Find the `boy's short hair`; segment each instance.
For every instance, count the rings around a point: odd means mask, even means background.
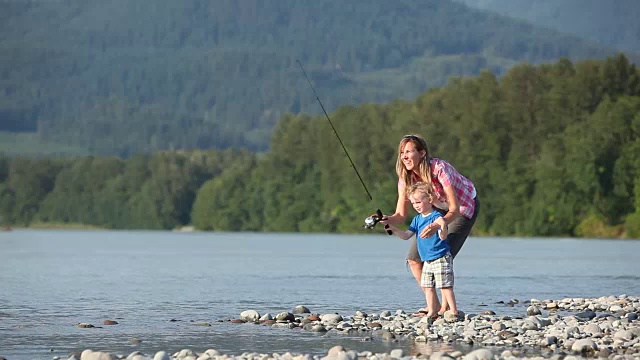
[[[407,197],[417,193],[422,194],[424,194],[427,198],[429,202],[433,202],[436,198],[436,196],[432,186],[424,182],[417,182],[407,189],[406,193]]]

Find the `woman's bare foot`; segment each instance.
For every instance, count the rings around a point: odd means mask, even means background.
[[[413,313],[412,316],[417,317],[421,317],[426,316],[428,315],[428,311],[422,309],[418,311]]]

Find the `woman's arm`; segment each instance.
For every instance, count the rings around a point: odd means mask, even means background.
[[[459,208],[458,200],[453,186],[450,185],[443,188],[446,198],[448,206],[448,211],[443,217],[447,225],[451,223],[454,220],[461,215]]]
[[[453,186],[450,185],[443,188],[445,194],[448,207],[447,213],[442,217],[446,225],[450,224],[454,220],[460,215],[458,201]],[[420,236],[424,238],[428,237],[434,234],[440,227],[439,225],[434,222],[428,225],[420,232]]]
[[[405,186],[398,182],[398,194],[396,210],[394,214],[387,216],[384,220],[380,221],[384,224],[396,225],[400,224],[404,222],[408,213],[408,207],[409,203],[406,197]]]
[[[445,241],[448,235],[448,227],[443,218],[439,217],[434,223],[438,225],[438,234],[440,239]]]

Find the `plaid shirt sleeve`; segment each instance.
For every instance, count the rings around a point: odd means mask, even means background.
[[[431,162],[431,169],[434,176],[434,182],[437,181],[440,186],[435,186],[439,200],[447,202],[443,189],[448,186],[453,186],[459,205],[461,214],[468,218],[472,217],[475,210],[475,203],[474,199],[476,195],[476,190],[472,182],[461,174],[449,163],[441,159],[433,158]]]

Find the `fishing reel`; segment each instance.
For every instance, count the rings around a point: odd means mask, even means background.
[[[383,218],[383,214],[379,208],[376,213],[368,217],[364,220],[364,228],[367,229],[373,229],[378,222]]]
[[[368,217],[364,220],[364,226],[362,226],[366,229],[373,229],[377,223],[381,221],[384,217],[381,210],[377,208],[376,214],[374,214]],[[392,236],[392,231],[390,230],[388,225],[385,225],[385,229],[388,234]]]

